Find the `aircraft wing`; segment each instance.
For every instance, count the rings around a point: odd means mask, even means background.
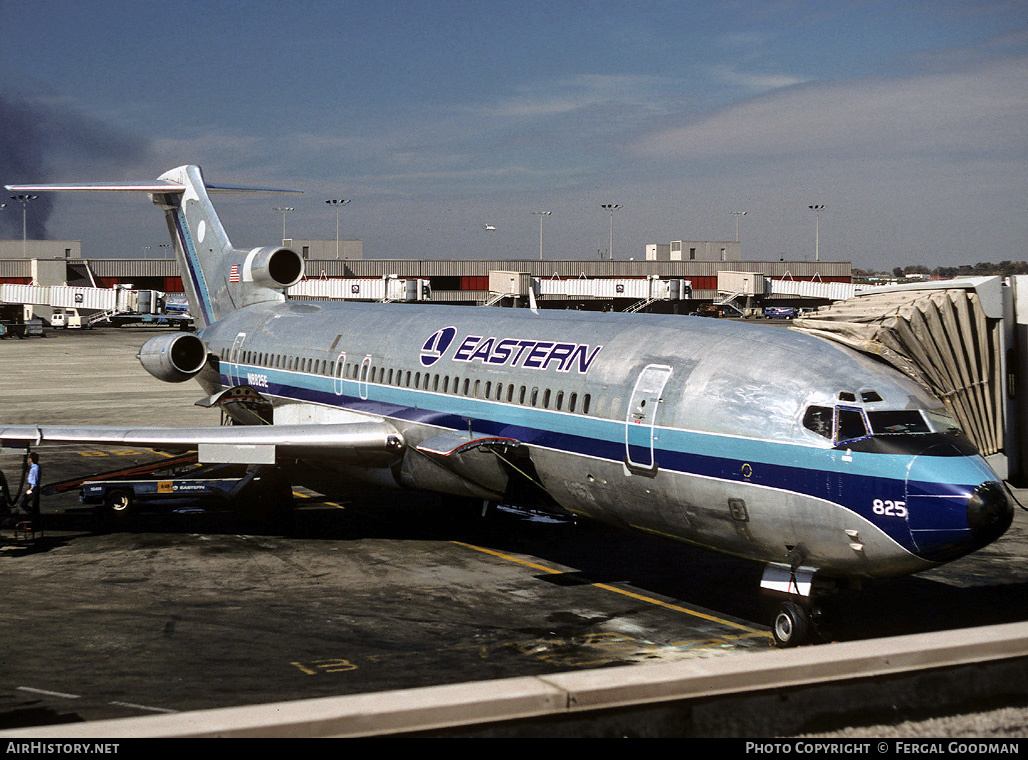
[[[21,447],[36,447],[44,444],[73,443],[147,447],[173,451],[197,450],[201,463],[222,463],[271,464],[281,458],[319,458],[353,464],[380,465],[397,459],[405,446],[403,438],[395,428],[384,422],[364,421],[337,424],[197,427],[26,426],[0,426],[0,443]]]

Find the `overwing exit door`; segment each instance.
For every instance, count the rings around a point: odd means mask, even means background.
[[[230,368],[228,375],[229,383],[236,386],[241,385],[243,381],[244,374],[238,366],[242,358],[242,346],[246,336],[246,332],[239,332],[234,340],[229,354]]]

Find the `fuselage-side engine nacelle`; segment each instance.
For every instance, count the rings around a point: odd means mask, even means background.
[[[179,332],[171,334],[157,336],[150,339],[141,347],[137,356],[141,364],[151,375],[165,382],[184,382],[194,377],[204,366],[207,360],[207,350],[202,340],[194,334]]]
[[[269,246],[250,250],[244,264],[244,281],[251,281],[259,286],[279,290],[294,286],[304,277],[304,262],[301,256],[289,248]]]

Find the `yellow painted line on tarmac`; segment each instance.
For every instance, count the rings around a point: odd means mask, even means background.
[[[603,583],[591,583],[592,586],[674,611],[679,612],[746,632],[746,638],[758,636],[769,636],[766,632],[685,607]],[[563,574],[566,572],[552,568],[489,549],[454,540],[455,544],[537,570],[556,575]]]
[[[300,498],[307,499],[316,498],[310,495],[302,493],[295,490],[292,491],[293,496]],[[345,506],[341,505],[337,503],[333,502],[324,501],[323,504],[337,508],[345,510]]]

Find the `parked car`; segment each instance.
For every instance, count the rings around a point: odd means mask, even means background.
[[[794,307],[766,307],[764,310],[764,317],[767,319],[791,319],[797,316],[797,309]]]

